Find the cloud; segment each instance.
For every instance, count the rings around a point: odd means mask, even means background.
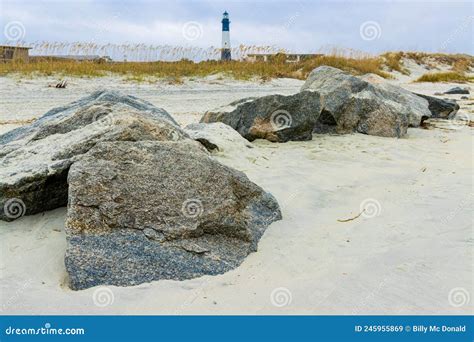
[[[327,45],[349,48],[375,53],[390,50],[415,50],[473,53],[472,38],[472,4],[468,1],[444,2],[428,1],[321,1],[222,1],[218,0],[200,1],[142,1],[80,0],[71,1],[47,0],[1,0],[0,25],[4,28],[10,21],[20,21],[26,29],[25,40],[29,42],[42,41],[71,42],[77,41],[120,44],[125,42],[158,45],[193,45],[204,47],[220,45],[221,14],[225,9],[229,11],[231,18],[231,40],[233,44],[258,45],[274,45],[300,52],[314,52]],[[376,39],[369,40],[361,38],[360,27],[366,22],[376,22],[381,31]],[[183,24],[191,21],[199,23],[202,33],[196,40],[189,41],[183,35]]]

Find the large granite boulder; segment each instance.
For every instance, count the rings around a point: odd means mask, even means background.
[[[405,110],[404,106],[393,99],[382,96],[384,91],[359,78],[332,67],[323,66],[313,70],[300,91],[314,91],[319,93],[321,97],[322,109],[321,120],[324,120],[326,125],[333,125],[337,133],[349,133],[354,131],[366,134],[390,137],[401,137],[406,133],[409,122],[409,117]]]
[[[402,88],[383,82],[381,78],[375,75],[356,77],[334,67],[322,66],[312,71],[299,93],[289,96],[273,95],[257,98],[246,98],[208,112],[201,119],[201,123],[222,122],[238,131],[242,136],[251,141],[261,138],[276,142],[285,142],[291,140],[311,140],[313,132],[320,133],[345,133],[358,132],[366,134],[390,137],[400,137],[406,134],[408,126],[417,127],[426,119],[432,115],[428,107],[428,101]]]
[[[0,136],[0,219],[9,221],[25,215],[33,214],[67,205],[67,175],[70,165],[79,157],[100,141],[178,140],[187,139],[188,135],[182,130],[165,110],[155,107],[151,104],[133,97],[114,92],[103,91],[95,93],[71,104],[51,110],[34,123],[12,131]]]
[[[223,152],[238,153],[247,152],[245,151],[254,147],[249,141],[245,139],[236,131],[232,127],[220,122],[216,122],[214,123],[197,123],[191,124],[185,127],[184,130],[190,137],[190,138],[200,142],[208,151]]]
[[[68,244],[65,261],[72,289],[82,289],[101,284],[125,286],[161,279],[185,279],[206,275],[220,274],[238,266],[249,253],[256,250],[258,242],[268,224],[281,218],[279,207],[275,199],[252,182],[241,172],[234,170],[215,161],[199,143],[190,140],[175,142],[138,141],[104,142],[97,144],[85,155],[72,165],[69,174],[69,199],[66,229]]]
[[[454,101],[443,100],[439,98],[408,91],[400,87],[392,85],[380,76],[373,74],[367,74],[360,77],[362,79],[376,86],[377,91],[383,90],[381,95],[403,105],[404,111],[409,118],[410,126],[417,127],[423,120],[430,118],[440,118],[447,119],[453,117],[459,109],[459,105]]]
[[[90,95],[63,106],[57,107],[50,110],[33,123],[10,131],[0,136],[0,146],[15,142],[22,144],[26,142],[39,131],[49,126],[53,126],[57,123],[63,122],[62,126],[63,130],[70,130],[90,123],[96,121],[101,121],[105,124],[111,124],[110,109],[107,109],[107,103],[121,104],[144,113],[148,116],[169,121],[174,125],[179,126],[172,116],[163,109],[159,108],[148,102],[130,95],[125,95],[116,91],[100,90],[94,92]],[[85,107],[89,107],[93,105],[103,105],[103,111],[89,111],[88,115],[84,115],[78,116],[77,114],[85,111]],[[61,133],[59,131],[54,133]]]
[[[206,112],[202,118],[201,123],[221,122],[227,124],[238,132],[245,138],[250,141],[257,139],[266,139],[273,142],[299,141],[304,140],[311,140],[313,129],[321,113],[320,95],[316,92],[301,92],[294,95],[287,96],[279,95],[270,95],[258,98],[246,98],[233,102],[226,106],[222,107]]]
[[[378,96],[386,101],[390,101],[390,105],[395,106],[400,113],[408,118],[409,127],[419,127],[422,122],[432,116],[432,114],[428,107],[428,101],[401,87],[389,83],[383,78],[374,74],[367,74],[360,77],[363,80],[369,83],[374,87],[370,90],[375,92]]]
[[[470,94],[469,89],[470,88],[454,87],[444,92],[444,94]]]
[[[435,97],[417,93],[414,94],[427,100],[429,104],[429,109],[432,115],[432,118],[450,119],[454,117],[460,108],[460,106],[454,101],[446,100]]]

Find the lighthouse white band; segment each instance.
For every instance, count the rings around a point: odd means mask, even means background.
[[[230,49],[231,45],[230,44],[230,32],[228,31],[223,31],[222,34],[222,48],[225,49]]]

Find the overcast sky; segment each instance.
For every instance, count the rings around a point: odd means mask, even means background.
[[[157,45],[167,44],[185,46],[220,46],[222,13],[225,9],[230,13],[232,45],[275,45],[297,52],[314,52],[325,46],[335,46],[360,50],[375,53],[391,50],[413,50],[473,53],[473,28],[474,20],[473,1],[282,1],[214,0],[210,1],[92,0],[61,1],[57,0],[0,0],[0,20],[3,43],[19,39],[30,43],[39,41],[115,43],[141,43]]]

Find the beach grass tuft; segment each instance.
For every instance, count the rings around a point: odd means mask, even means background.
[[[416,80],[416,82],[451,82],[462,83],[466,82],[473,81],[473,77],[469,77],[462,73],[454,71],[449,71],[447,72],[446,72],[427,73],[423,75]]]

